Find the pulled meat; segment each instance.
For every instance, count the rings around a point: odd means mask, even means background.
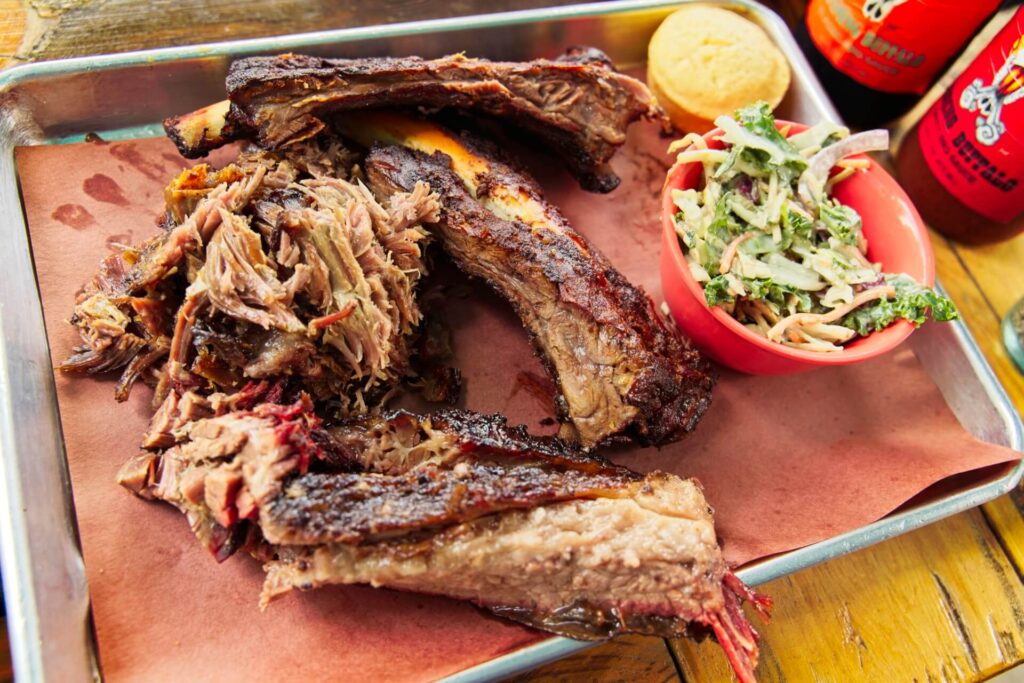
[[[253,148],[241,153],[236,163],[214,172],[203,164],[182,172],[166,189],[165,231],[140,247],[127,249],[104,260],[99,273],[78,298],[72,320],[84,342],[61,367],[65,371],[101,372],[124,368],[116,398],[125,399],[133,382],[149,368],[159,385],[156,399],[159,403],[172,390],[236,390],[252,379],[282,376],[303,384],[316,401],[334,401],[338,414],[361,413],[387,397],[408,370],[413,335],[422,317],[413,292],[425,269],[422,247],[427,235],[420,223],[438,218],[438,199],[424,183],[379,202],[362,184],[341,178],[355,158],[334,139],[291,146],[284,155]],[[154,372],[166,357],[163,371]]]
[[[159,362],[170,349],[174,311],[181,299],[182,273],[218,227],[223,216],[240,210],[249,203],[262,181],[264,172],[260,171],[229,183],[221,183],[208,190],[185,220],[136,248],[126,248],[106,258],[101,264],[98,272],[77,297],[70,321],[78,330],[83,342],[60,366],[63,371],[96,373],[125,368],[114,395],[121,401],[126,400],[132,386],[145,370]]]

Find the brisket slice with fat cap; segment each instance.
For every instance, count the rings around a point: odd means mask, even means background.
[[[264,603],[294,588],[309,589],[331,584],[363,584],[465,599],[505,617],[561,635],[581,639],[599,639],[630,632],[669,637],[698,637],[713,631],[742,681],[752,681],[758,655],[757,636],[739,606],[739,598],[748,598],[762,615],[771,602],[748,591],[727,569],[717,545],[711,513],[697,484],[657,471],[616,490],[614,496],[583,498],[505,511],[449,526],[430,535],[401,536],[375,542],[277,546],[265,567],[267,577],[262,597]]]
[[[404,413],[352,421],[328,430],[309,411],[309,404],[244,406],[260,391],[248,389],[240,396],[180,397],[170,415],[157,418],[152,431],[165,433],[174,446],[130,460],[119,474],[120,482],[143,496],[168,501],[184,511],[197,535],[221,560],[244,543],[267,563],[261,605],[294,588],[308,589],[327,584],[367,584],[469,600],[497,614],[562,635],[592,640],[629,632],[675,637],[715,633],[743,681],[751,681],[758,654],[757,637],[738,604],[748,598],[760,612],[770,603],[746,589],[728,570],[718,545],[710,510],[697,483],[657,471],[644,476],[583,453],[557,439],[531,437],[500,419],[457,410],[426,418]]]
[[[289,481],[283,492],[261,510],[260,527],[267,542],[283,545],[318,545],[328,543],[361,543],[403,536],[424,529],[433,530],[504,510],[531,508],[541,503],[592,497],[615,496],[638,477],[630,472],[596,474],[572,470],[563,471],[538,465],[512,465],[508,463],[484,463],[468,460],[448,468],[424,463],[405,475],[387,475],[371,473],[306,474]]]
[[[504,510],[521,509],[562,500],[624,496],[630,485],[642,479],[635,472],[581,452],[558,439],[540,439],[528,435],[523,427],[510,427],[504,417],[451,409],[424,418],[401,410],[381,417],[361,417],[327,430],[335,453],[334,466],[349,466],[364,470],[356,473],[307,474],[291,480],[280,495],[264,507],[260,517],[260,527],[269,543],[284,545],[312,545],[328,543],[358,543],[452,525]]]
[[[271,149],[313,137],[325,128],[324,118],[333,112],[374,107],[453,107],[501,117],[535,134],[562,156],[585,190],[610,192],[620,181],[606,164],[624,142],[627,125],[642,117],[662,117],[650,92],[642,82],[613,70],[607,57],[595,49],[577,49],[556,60],[541,59],[528,62],[494,62],[455,55],[429,60],[414,57],[394,58],[330,59],[288,54],[275,57],[251,57],[232,63],[226,82],[230,105],[222,103],[164,121],[166,131],[185,157],[196,158],[232,139],[251,138]]]
[[[534,181],[506,165],[459,146],[463,143],[449,138],[445,148],[486,164],[487,178],[476,176],[474,189],[453,168],[452,157],[438,151],[432,155],[398,146],[376,147],[367,157],[365,168],[373,191],[387,194],[425,180],[441,196],[442,212],[433,232],[458,265],[467,273],[485,280],[516,309],[562,393],[557,402],[582,445],[590,447],[621,434],[646,445],[672,442],[694,427],[709,405],[713,380],[708,363],[659,318],[649,297],[626,280],[606,258],[569,225],[553,206],[544,201]]]

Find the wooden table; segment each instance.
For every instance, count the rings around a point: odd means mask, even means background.
[[[760,629],[764,637],[759,681],[979,681],[1024,662],[1024,493],[1020,492],[898,538],[765,585],[761,590],[776,597],[774,621]],[[357,0],[346,3],[292,0],[262,2],[171,0],[138,3],[133,0],[0,0],[0,67],[18,62],[423,18],[438,14],[441,5],[423,0]],[[935,237],[938,275],[960,309],[968,325],[1019,410],[1024,408],[1024,377],[1014,367],[1000,343],[999,321],[1014,301],[1024,295],[1024,237],[993,247],[965,248]],[[725,659],[715,645],[627,636],[519,677],[523,681],[730,681]],[[563,0],[452,0],[443,7],[448,15],[568,3]],[[800,0],[780,0],[778,10],[791,22],[801,15]],[[0,657],[0,677],[10,677],[10,657]]]

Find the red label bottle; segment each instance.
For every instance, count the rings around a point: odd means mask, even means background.
[[[965,243],[986,243],[1006,239],[1024,230],[1024,11],[1022,7],[907,135],[896,159],[896,167],[902,184],[928,223],[943,234]]]
[[[797,31],[797,39],[844,120],[857,127],[874,126],[897,117],[909,110],[997,7],[1000,0],[810,0],[804,21]]]

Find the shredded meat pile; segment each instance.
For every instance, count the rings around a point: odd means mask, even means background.
[[[337,413],[363,412],[385,399],[409,368],[410,341],[422,317],[413,291],[425,270],[422,248],[428,236],[420,223],[437,219],[439,200],[424,182],[378,201],[362,184],[344,179],[354,158],[336,141],[298,145],[279,155],[253,148],[241,154],[237,162],[215,172],[203,165],[184,171],[167,187],[164,232],[136,249],[131,247],[109,257],[77,300],[72,320],[84,342],[61,367],[68,371],[101,372],[124,368],[115,395],[122,401],[140,376],[158,384],[157,403],[173,390],[237,390],[252,379],[285,377],[302,386],[317,402],[335,402]]]

